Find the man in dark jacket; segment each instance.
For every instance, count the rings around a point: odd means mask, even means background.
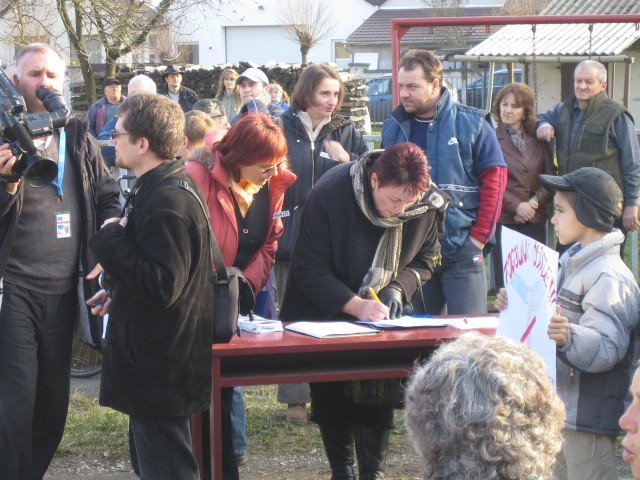
[[[30,479],[43,477],[62,437],[68,408],[71,352],[73,329],[79,315],[79,280],[97,264],[86,248],[88,241],[104,220],[118,214],[121,208],[118,199],[119,189],[103,162],[94,140],[88,134],[84,120],[71,119],[65,128],[57,129],[52,136],[34,141],[58,164],[58,178],[55,183],[34,189],[27,178],[13,179],[5,177],[0,184],[0,274],[4,279],[4,293],[0,310],[0,479]],[[46,44],[31,44],[17,55],[17,71],[13,79],[23,96],[29,113],[47,111],[34,93],[40,87],[61,91],[64,85],[64,61],[56,51]],[[9,175],[16,160],[6,144],[0,146],[0,174]],[[82,286],[88,298],[95,290],[86,280]]]
[[[613,177],[623,192],[624,198],[624,207],[622,217],[613,225],[624,232],[637,230],[640,225],[638,218],[638,200],[640,196],[640,150],[632,117],[622,105],[610,99],[607,94],[607,71],[605,66],[595,60],[585,60],[577,66],[574,73],[574,95],[540,115],[537,127],[537,135],[539,139],[549,141],[556,138],[557,155],[559,175],[570,173],[581,167],[592,166],[602,169]]]
[[[179,104],[183,112],[187,112],[193,109],[193,105],[199,100],[198,94],[193,90],[182,85],[183,75],[183,71],[181,67],[170,65],[165,70],[162,75],[165,85],[158,89],[158,93],[166,96],[173,100]]]
[[[141,478],[195,480],[200,478],[191,445],[189,415],[208,409],[211,392],[211,354],[213,295],[209,279],[212,268],[207,217],[198,200],[200,193],[185,172],[183,162],[174,157],[184,137],[184,117],[177,104],[159,95],[141,94],[129,98],[121,107],[115,129],[116,166],[133,170],[137,178],[129,200],[132,210],[127,217],[110,219],[93,238],[90,245],[103,267],[111,287],[97,293],[88,303],[94,304],[93,313],[104,314],[110,310],[101,384],[100,403],[128,414],[136,451],[132,463],[139,465]]]
[[[98,100],[91,105],[87,113],[87,119],[89,126],[89,131],[93,136],[97,138],[100,132],[111,118],[115,116],[120,105],[126,98],[121,93],[121,82],[116,78],[113,77],[104,79],[104,97]]]

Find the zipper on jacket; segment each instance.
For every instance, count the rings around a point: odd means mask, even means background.
[[[310,142],[311,150],[311,157],[312,171],[311,182],[311,186],[313,189],[315,182],[315,142],[311,141],[313,142]]]

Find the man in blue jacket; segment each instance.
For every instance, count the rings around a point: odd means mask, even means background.
[[[100,132],[108,121],[117,114],[117,110],[126,97],[122,96],[121,85],[120,81],[116,78],[111,77],[104,80],[104,97],[98,100],[91,105],[88,111],[87,116],[89,131],[93,136],[97,138]]]
[[[443,66],[432,51],[411,50],[402,58],[398,78],[398,86],[401,105],[397,107],[383,125],[382,136],[382,147],[409,141],[418,144],[427,154],[431,177],[451,199],[446,216],[442,245],[442,261],[432,277],[423,287],[425,306],[414,297],[416,311],[426,310],[428,314],[462,314],[485,313],[487,308],[486,297],[487,291],[484,261],[485,247],[492,242],[497,220],[500,214],[503,194],[506,186],[507,170],[497,138],[485,112],[453,102],[450,91],[443,85]]]

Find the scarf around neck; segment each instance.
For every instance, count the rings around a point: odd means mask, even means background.
[[[397,276],[402,245],[403,225],[408,221],[423,215],[432,210],[444,211],[449,201],[440,190],[430,182],[426,191],[420,193],[416,201],[401,214],[391,217],[384,217],[380,216],[372,203],[372,196],[370,188],[368,168],[372,165],[374,161],[384,150],[375,150],[364,155],[351,166],[350,172],[356,202],[367,219],[374,225],[385,229],[377,247],[372,263],[364,277],[358,291],[359,296],[365,297],[371,287],[376,293],[394,280]]]

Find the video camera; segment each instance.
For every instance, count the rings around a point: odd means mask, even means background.
[[[36,90],[36,97],[41,100],[47,112],[28,113],[24,99],[4,70],[0,67],[0,136],[10,144],[11,151],[16,158],[11,175],[1,175],[6,180],[16,180],[24,176],[29,185],[33,187],[42,187],[50,184],[58,176],[57,162],[45,156],[44,152],[35,147],[33,139],[52,135],[55,128],[65,127],[70,112],[61,93],[47,88],[41,87]]]

